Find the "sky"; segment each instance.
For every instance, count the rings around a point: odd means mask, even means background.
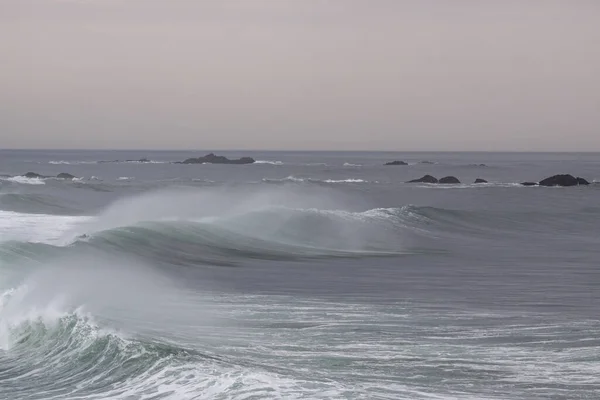
[[[600,151],[600,0],[243,0],[0,0],[0,148],[209,149],[460,151]]]

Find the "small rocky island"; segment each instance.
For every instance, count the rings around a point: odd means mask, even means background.
[[[560,175],[555,175],[551,177],[545,179],[539,182],[539,186],[564,186],[569,187],[567,186],[589,185],[590,183],[586,180],[580,177],[575,177],[571,175],[567,174]]]
[[[404,166],[409,165],[409,164],[403,161],[396,160],[394,161],[388,162],[383,165],[390,166]]]
[[[412,180],[407,183],[426,183],[435,184],[439,183],[438,179],[430,175],[426,175],[422,177],[421,178]]]
[[[212,153],[205,156],[196,158],[189,158],[181,162],[176,162],[176,164],[249,164],[256,163],[254,159],[250,157],[244,157],[237,159],[229,159],[223,156],[218,156]]]
[[[43,175],[33,172],[28,172],[22,176],[29,179],[44,179],[53,178],[65,180],[72,180],[77,178],[77,177],[71,174],[67,173],[60,173],[56,176],[47,176]]]
[[[425,175],[423,177],[409,181],[408,183],[418,183],[441,184],[461,184],[460,180],[453,176],[447,176],[442,178],[438,180],[438,179],[430,175]]]

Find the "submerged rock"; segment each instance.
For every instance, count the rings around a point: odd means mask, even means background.
[[[551,177],[545,179],[539,182],[539,186],[560,186],[567,187],[581,185],[589,185],[588,181],[582,178],[578,177],[576,178],[571,175],[567,174],[562,174],[558,175],[555,175]]]
[[[206,163],[211,164],[251,164],[255,162],[254,158],[248,157],[243,157],[239,159],[229,159],[223,156],[218,156],[212,153],[211,153],[203,157],[193,158],[189,158],[180,163],[185,164],[202,164]]]
[[[58,179],[72,180],[76,178],[77,177],[68,173],[59,173],[57,176]]]
[[[521,185],[526,186],[538,186],[538,183],[534,182],[522,182]]]
[[[398,161],[397,159],[396,161],[388,162],[383,165],[387,165],[386,166],[403,165],[401,166],[409,165],[409,164],[403,161]]]
[[[461,182],[456,177],[452,176],[448,176],[440,179],[438,183],[443,184],[460,184]]]
[[[430,175],[426,175],[422,177],[421,178],[412,180],[407,183],[430,183],[434,184],[439,182],[438,179]]]
[[[477,184],[481,184],[488,183],[488,181],[484,179],[478,178],[477,178],[474,183]]]

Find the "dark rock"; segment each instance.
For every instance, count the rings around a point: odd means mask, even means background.
[[[421,161],[420,164],[427,164],[431,165],[435,164],[435,162],[429,161]]]
[[[439,181],[440,184],[459,184],[461,183],[456,177],[450,176],[446,176],[448,177],[441,178]]]
[[[430,175],[426,175],[418,179],[415,179],[408,182],[410,183],[431,183],[433,184],[438,183],[438,180],[434,177]]]
[[[588,185],[589,182],[582,178],[576,178],[571,175],[567,174],[563,174],[561,175],[555,175],[551,177],[545,179],[539,182],[539,186],[560,186],[567,187],[581,185]]]
[[[183,161],[182,164],[202,164],[206,163],[211,164],[251,164],[256,161],[252,158],[248,157],[244,157],[237,159],[231,160],[223,156],[218,156],[212,153],[211,153],[203,157],[195,158],[190,158]]]
[[[398,160],[390,162],[389,162],[384,165],[388,166],[403,165],[401,166],[409,165],[409,164],[403,161],[399,161]]]
[[[59,173],[57,176],[58,179],[72,180],[76,178],[75,176],[68,173]]]
[[[45,176],[32,172],[28,172],[24,175],[23,175],[24,177],[34,179],[45,178]]]
[[[126,160],[126,162],[131,162],[148,163],[152,161],[146,158],[141,158],[143,159],[135,160]]]
[[[477,178],[474,183],[477,184],[489,183],[488,182],[488,181],[484,179],[478,178]]]
[[[534,182],[524,182],[522,183],[521,184],[521,185],[526,186],[538,186],[538,183]]]

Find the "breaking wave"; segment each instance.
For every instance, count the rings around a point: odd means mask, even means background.
[[[43,179],[39,178],[30,178],[23,176],[16,176],[12,177],[2,178],[2,180],[9,182],[21,184],[34,185],[45,185],[45,181]]]

